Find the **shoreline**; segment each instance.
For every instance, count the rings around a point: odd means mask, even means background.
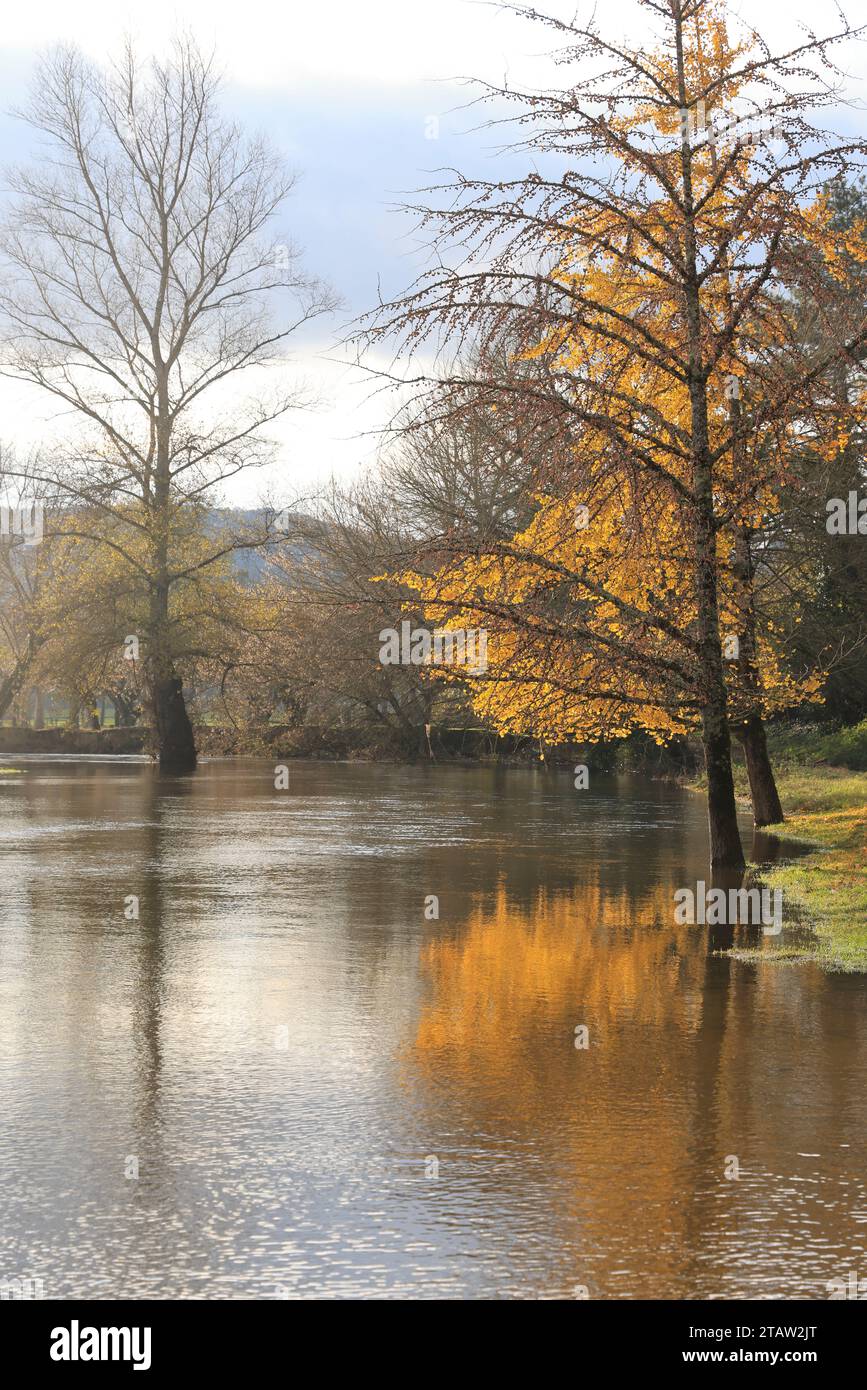
[[[778,963],[813,962],[827,970],[848,973],[867,973],[867,774],[821,764],[810,766],[783,766],[775,770],[778,787],[788,817],[784,822],[765,827],[759,832],[778,841],[785,851],[780,863],[751,862],[769,888],[782,890],[785,900],[804,914],[804,924],[816,938],[814,943],[792,946],[776,953]],[[736,788],[739,805],[751,805],[742,767],[736,769]],[[743,951],[735,953],[740,959],[774,961],[775,952]],[[801,854],[786,857],[785,844],[801,846]],[[692,783],[690,790],[701,791],[702,786]]]

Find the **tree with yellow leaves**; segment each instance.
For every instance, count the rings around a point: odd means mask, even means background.
[[[419,414],[477,408],[547,411],[559,449],[541,467],[544,500],[536,520],[508,546],[462,560],[433,597],[448,604],[452,623],[466,611],[490,614],[503,667],[492,661],[486,684],[492,716],[518,721],[528,713],[506,708],[516,689],[535,688],[533,722],[546,710],[551,732],[615,733],[638,726],[662,736],[695,722],[700,726],[707,773],[711,861],[719,867],[743,865],[732,774],[726,623],[738,611],[746,649],[739,688],[761,709],[775,687],[792,697],[768,636],[753,633],[742,597],[753,589],[742,546],[785,478],[787,450],[809,430],[823,450],[840,448],[840,412],[827,413],[816,383],[867,339],[867,326],[860,305],[841,315],[836,340],[817,353],[800,348],[789,292],[796,281],[821,301],[841,250],[820,192],[824,182],[864,160],[867,143],[818,129],[809,114],[832,103],[833,47],[855,33],[845,20],[828,36],[809,35],[776,55],[719,0],[636,0],[656,29],[656,40],[639,48],[603,35],[596,26],[535,15],[565,38],[559,61],[580,66],[574,82],[554,91],[519,93],[487,88],[488,99],[518,102],[522,149],[535,161],[527,176],[500,182],[456,177],[443,210],[416,209],[437,231],[437,263],[402,298],[380,309],[366,330],[373,342],[396,336],[410,350],[436,337],[444,344],[505,335],[537,363],[537,373],[505,381],[457,370],[418,375]],[[739,599],[728,572],[748,585]],[[464,249],[457,265],[448,248]]]
[[[567,497],[541,497],[530,525],[506,542],[491,545],[483,555],[456,557],[433,575],[402,575],[422,597],[429,621],[447,627],[486,629],[489,670],[479,676],[443,667],[439,676],[468,682],[476,711],[500,730],[536,734],[549,741],[623,737],[639,729],[659,741],[699,728],[705,692],[687,529],[664,491],[633,493],[609,476],[607,491],[599,485]],[[729,712],[734,728],[818,696],[822,672],[804,672],[798,680],[787,670],[786,653],[771,623],[756,623],[752,587],[737,565],[741,535],[718,535],[722,645]],[[781,817],[765,816],[757,806],[757,824]],[[592,492],[592,510],[580,499]]]

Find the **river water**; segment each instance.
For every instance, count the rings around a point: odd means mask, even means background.
[[[275,790],[273,765],[257,760],[206,762],[191,779],[162,779],[140,761],[8,759],[19,775],[0,777],[0,1093],[0,1279],[41,1278],[46,1298],[454,1297],[467,1298],[828,1298],[828,1280],[866,1277],[867,977],[711,952],[707,928],[674,925],[673,892],[705,876],[706,836],[702,799],[669,784],[617,778],[578,792],[569,776],[540,769],[289,763],[289,788]],[[737,939],[771,954],[775,941]]]

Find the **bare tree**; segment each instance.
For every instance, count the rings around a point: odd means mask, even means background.
[[[57,449],[45,475],[84,516],[96,508],[114,525],[81,529],[82,540],[119,552],[148,587],[148,611],[143,654],[161,768],[184,770],[195,766],[195,744],[176,660],[172,608],[173,589],[233,550],[263,541],[263,534],[229,535],[217,529],[209,552],[190,561],[183,552],[184,511],[216,505],[223,481],[272,459],[272,447],[264,433],[269,424],[304,400],[301,391],[272,383],[262,369],[280,364],[289,335],[335,303],[327,289],[303,273],[294,247],[269,241],[265,233],[295,182],[260,138],[250,139],[217,108],[219,82],[213,66],[189,41],[177,40],[168,61],[142,65],[128,44],[118,65],[102,72],[72,48],[60,48],[40,64],[24,120],[46,140],[39,164],[12,175],[16,201],[2,240],[6,272],[0,299],[5,325],[3,372],[37,385],[74,413],[81,427],[74,439]]]

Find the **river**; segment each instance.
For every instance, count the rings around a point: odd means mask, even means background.
[[[18,775],[0,777],[1,922],[0,927],[0,1279],[40,1279],[46,1298],[828,1298],[828,1281],[866,1274],[867,978],[713,952],[707,928],[674,924],[673,892],[705,876],[706,834],[702,798],[665,783],[618,777],[577,791],[569,774],[530,768],[291,763],[283,791],[265,760],[205,762],[191,779],[163,779],[139,760],[51,760],[7,759]]]

